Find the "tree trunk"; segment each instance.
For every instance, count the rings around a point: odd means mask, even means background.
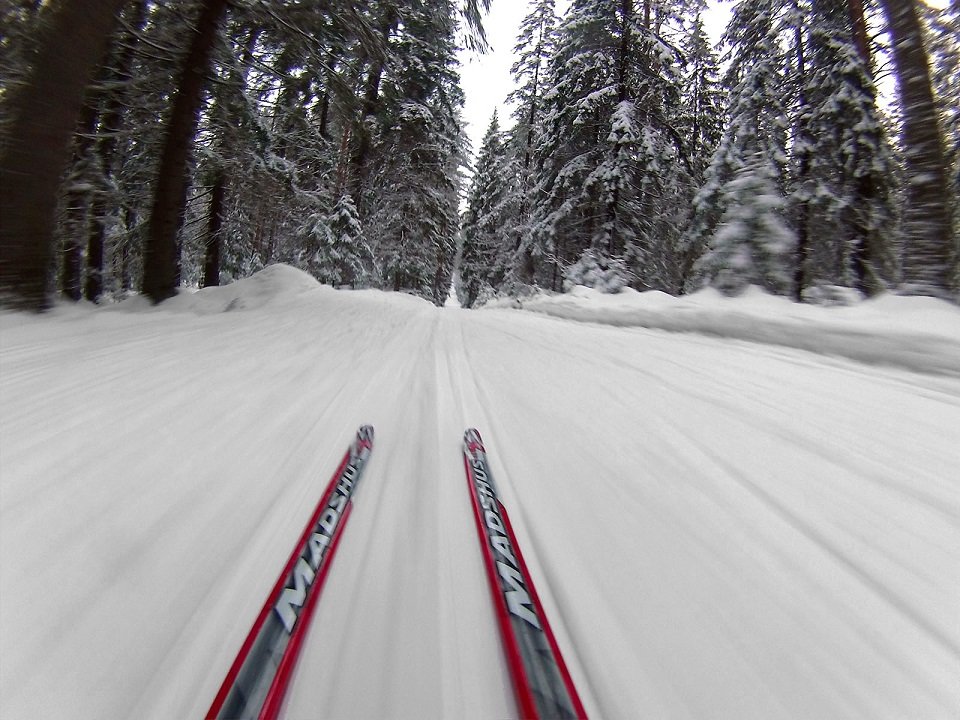
[[[875,230],[869,220],[870,210],[876,201],[877,189],[875,179],[872,172],[863,174],[855,178],[854,191],[857,204],[852,208],[851,219],[849,224],[851,235],[851,261],[854,287],[866,296],[872,296],[883,290],[883,284],[877,271],[879,250],[876,246],[877,242],[874,236]],[[854,149],[854,166],[859,167],[863,164],[860,160],[860,154],[864,152],[863,144],[858,144]],[[875,97],[871,89],[870,93],[875,105]],[[862,92],[867,93],[865,88],[857,87]]]
[[[103,291],[103,284],[106,228],[104,217],[107,211],[107,203],[104,195],[105,189],[97,190],[92,207],[87,246],[87,275],[84,287],[84,298],[97,303]],[[122,126],[128,93],[111,88],[108,93],[99,132],[98,151],[106,185],[113,176],[117,134]],[[130,9],[132,19],[131,30],[124,32],[122,37],[117,43],[119,50],[115,51],[116,58],[108,73],[105,86],[124,86],[131,79],[131,68],[139,35],[146,22],[146,0],[138,0]]]
[[[524,158],[523,163],[522,190],[520,198],[519,215],[521,223],[517,233],[515,251],[520,252],[525,232],[529,233],[528,218],[528,198],[530,194],[530,172],[535,138],[534,134],[540,93],[540,71],[544,61],[545,23],[541,18],[536,53],[537,59],[533,74],[529,108],[527,114],[527,130],[524,142]],[[522,251],[520,279],[525,285],[533,285],[535,281],[536,266],[531,246]]]
[[[78,173],[74,183],[68,182],[66,194],[66,218],[63,228],[62,271],[60,287],[64,296],[74,301],[81,300],[83,284],[84,252],[92,212],[89,187],[94,142],[93,137],[97,130],[99,115],[100,95],[95,92],[88,92],[81,113],[81,120],[77,128],[72,166]]]
[[[334,67],[338,61],[338,55],[331,50],[328,54],[327,70],[326,69],[323,93],[320,99],[320,113],[318,131],[321,137],[325,140],[329,140],[330,138],[328,129],[331,105],[331,94],[334,81]]]
[[[351,165],[353,169],[351,181],[351,195],[359,202],[363,195],[363,188],[366,176],[367,157],[369,153],[372,139],[367,126],[368,120],[375,115],[379,103],[380,87],[386,60],[385,54],[373,60],[367,78],[361,115],[356,130],[353,134],[358,143],[351,159]],[[385,51],[391,34],[398,26],[399,19],[393,8],[387,8],[379,28]]]
[[[7,128],[7,141],[0,156],[0,267],[0,293],[12,306],[42,311],[49,306],[48,275],[52,261],[56,203],[61,176],[70,158],[70,141],[80,116],[83,94],[97,63],[101,60],[107,40],[124,0],[62,0],[41,12],[39,38],[33,66],[24,83],[10,100],[11,118]]]
[[[185,62],[172,109],[160,162],[158,178],[144,252],[143,290],[155,304],[175,295],[179,274],[179,250],[178,237],[185,212],[188,188],[189,158],[198,123],[204,85],[216,39],[220,19],[229,0],[206,0],[201,10],[192,42]]]
[[[84,298],[92,302],[97,302],[103,292],[103,283],[106,227],[104,220],[107,209],[103,191],[99,191],[92,205],[90,223],[90,233],[87,249],[87,273],[84,288]]]
[[[126,232],[126,237],[120,246],[119,271],[120,288],[125,292],[130,291],[133,286],[131,265],[133,256],[132,247],[135,241],[135,234],[132,229],[137,226],[138,218],[136,211],[131,205],[124,208],[124,224]]]
[[[802,30],[798,27],[795,31],[795,41],[797,60],[797,71],[800,90],[798,95],[799,121],[798,136],[802,138],[802,147],[799,152],[798,169],[798,180],[801,187],[807,182],[810,172],[809,134],[806,125],[807,101],[804,88],[806,82],[805,59]],[[809,200],[803,198],[798,207],[796,232],[797,240],[795,254],[794,283],[794,298],[798,303],[803,301],[803,292],[807,283],[807,266],[809,262]]]
[[[633,18],[633,0],[621,0],[621,13],[620,44],[618,54],[618,102],[624,102],[628,97],[628,72],[632,41],[631,32],[631,25]]]
[[[868,174],[857,177],[855,186],[856,208],[861,212],[854,212],[851,227],[853,235],[851,264],[854,276],[854,287],[866,296],[877,294],[883,287],[877,275],[871,238],[872,230],[866,219],[866,210],[872,206],[876,197],[876,184],[872,175]],[[873,78],[867,29],[862,0],[847,0],[847,7],[852,30],[852,40],[863,65],[863,71],[871,85]],[[874,89],[865,87],[858,82],[857,91],[863,94],[870,94],[874,108],[876,105],[876,95]],[[863,152],[862,146],[858,144],[854,149],[855,156]],[[860,167],[859,158],[855,157],[854,165]]]
[[[68,193],[68,202],[66,228],[67,236],[62,253],[62,264],[60,282],[62,296],[77,303],[82,297],[82,283],[83,249],[76,237],[84,231],[82,220],[86,215],[83,204],[83,196],[77,193]]]
[[[862,0],[848,0],[848,13],[850,18],[853,31],[853,40],[858,52],[866,67],[870,68],[870,56],[868,36]]]
[[[221,263],[223,211],[226,187],[226,176],[224,170],[220,169],[216,173],[211,196],[207,238],[202,286],[205,287],[216,286],[220,284],[219,276]]]
[[[906,202],[903,220],[903,292],[949,297],[953,264],[946,164],[921,26],[913,0],[880,0],[891,34],[895,68],[902,115],[902,144],[904,149]]]

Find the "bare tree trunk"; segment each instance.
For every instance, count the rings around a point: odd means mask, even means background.
[[[104,221],[104,216],[107,210],[106,203],[102,191],[98,191],[91,208],[90,227],[87,250],[87,273],[84,286],[84,298],[92,302],[97,302],[103,292],[103,283],[106,227]]]
[[[217,28],[229,0],[206,0],[201,10],[196,29],[183,69],[173,106],[160,162],[158,178],[144,252],[143,290],[156,304],[174,295],[180,274],[178,237],[185,212],[188,188],[188,162],[198,123],[204,85],[217,35]]]
[[[795,45],[797,61],[797,71],[800,90],[798,95],[799,121],[798,135],[802,138],[802,146],[799,152],[798,173],[801,187],[807,182],[810,172],[809,134],[806,126],[807,102],[805,91],[806,76],[803,31],[798,27],[795,31]],[[808,280],[807,275],[807,267],[809,260],[809,200],[803,199],[800,203],[797,216],[797,241],[795,253],[794,284],[794,299],[798,302],[803,302],[803,292]]]
[[[87,217],[84,193],[70,192],[67,195],[66,221],[64,227],[66,237],[62,248],[61,257],[60,287],[63,297],[76,302],[82,299],[82,288],[83,248],[78,238],[85,233],[85,221]]]
[[[62,173],[70,158],[70,141],[80,116],[83,94],[97,63],[101,60],[107,40],[124,0],[63,0],[41,12],[38,48],[26,81],[10,100],[11,120],[7,128],[7,141],[0,156],[0,257],[0,293],[12,306],[41,311],[49,306],[48,279],[53,253],[53,238],[57,193]]]
[[[119,271],[120,288],[125,292],[131,290],[133,286],[131,264],[132,266],[132,247],[134,243],[134,234],[132,229],[136,227],[138,219],[135,209],[131,206],[124,207],[124,223],[126,230],[126,237],[120,246]]]
[[[857,205],[862,211],[853,213],[851,224],[853,235],[851,263],[854,275],[854,287],[865,295],[874,295],[883,288],[876,269],[876,252],[872,238],[872,231],[865,219],[866,209],[872,206],[875,201],[877,190],[873,175],[865,174],[856,179],[855,191],[857,200]],[[847,0],[847,6],[852,28],[852,39],[863,65],[864,72],[871,83],[873,79],[868,36],[863,4],[863,0]],[[875,92],[858,83],[858,90],[864,93],[870,93],[874,107],[876,103]],[[855,155],[863,152],[863,147],[858,144],[854,149]],[[855,167],[860,165],[859,159],[854,161]]]
[[[97,93],[88,91],[81,113],[81,120],[76,130],[72,167],[79,170],[80,175],[72,185],[69,180],[66,192],[66,217],[61,233],[64,241],[61,253],[62,269],[60,279],[60,287],[63,295],[73,301],[79,301],[82,297],[84,258],[84,250],[92,212],[89,185],[94,142],[93,137],[97,130],[100,99]]]
[[[628,97],[628,71],[632,40],[631,31],[631,26],[633,19],[633,0],[621,0],[620,43],[618,53],[618,69],[617,74],[618,102],[624,102]]]
[[[949,296],[953,264],[946,163],[931,84],[930,73],[921,27],[914,0],[880,0],[891,33],[894,61],[903,119],[902,132],[905,166],[906,206],[903,219],[903,290],[908,293]]]
[[[226,174],[221,168],[216,171],[211,197],[202,287],[218,286],[220,282],[219,278],[221,261],[223,214],[226,189]]]
[[[859,54],[868,69],[870,66],[870,56],[869,45],[866,22],[864,13],[863,0],[848,0],[848,12],[853,30],[853,40]]]
[[[91,302],[98,301],[103,291],[103,286],[106,228],[104,221],[107,205],[104,190],[97,191],[92,207],[87,248],[87,275],[84,287],[84,297]],[[98,149],[105,179],[108,185],[113,175],[115,154],[117,141],[116,137],[122,125],[126,105],[127,93],[110,89],[99,131]],[[118,42],[119,49],[114,52],[116,58],[106,80],[107,85],[123,85],[131,79],[131,68],[139,35],[146,22],[146,0],[137,0],[130,9],[132,18],[131,27]]]
[[[367,123],[376,113],[379,103],[381,82],[386,60],[384,55],[371,59],[371,65],[367,78],[361,115],[353,136],[357,141],[357,146],[351,158],[352,175],[351,179],[351,194],[359,203],[363,195],[363,189],[367,173],[367,161],[372,141]],[[399,19],[394,9],[388,8],[385,12],[379,29],[383,44],[386,49],[391,34],[397,27]]]
[[[338,54],[332,51],[328,53],[328,60],[325,74],[324,87],[322,95],[320,100],[321,106],[318,130],[321,137],[326,140],[330,139],[328,128],[330,112],[332,87],[334,82],[334,68],[338,61]]]

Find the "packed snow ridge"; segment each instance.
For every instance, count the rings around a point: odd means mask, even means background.
[[[521,299],[498,299],[485,304],[482,309],[510,308],[543,314],[558,318],[607,325],[692,333],[781,346],[926,373],[960,376],[960,307],[936,298],[885,294],[869,300],[857,300],[849,295],[836,304],[800,304],[753,287],[733,298],[711,288],[678,298],[659,291],[639,292],[626,288],[612,295],[578,285],[565,294],[540,293]],[[161,305],[155,311],[208,314],[258,308],[311,291],[330,289],[305,272],[279,263],[227,286],[184,291]],[[146,298],[136,295],[113,309],[148,311],[154,309]]]
[[[521,300],[496,300],[484,307],[511,307],[572,320],[625,327],[639,327],[680,332],[691,332],[746,341],[777,345],[921,372],[958,376],[960,372],[960,307],[943,300],[927,297],[910,297],[887,294],[871,299],[832,306],[796,303],[786,298],[769,294],[754,286],[737,297],[727,297],[711,287],[688,296],[676,297],[657,291],[641,292],[625,289],[615,294],[606,294],[578,285],[565,295],[543,293]]]

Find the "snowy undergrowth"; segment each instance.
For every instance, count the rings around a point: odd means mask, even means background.
[[[564,295],[541,294],[520,300],[498,300],[485,307],[512,307],[566,319],[625,327],[640,327],[680,332],[690,332],[783,346],[915,371],[960,376],[960,308],[948,302],[932,298],[887,295],[846,306],[830,306],[799,304],[753,287],[737,297],[728,297],[710,288],[688,296],[678,297],[655,291],[641,293],[628,289],[616,294],[607,294],[580,285]]]

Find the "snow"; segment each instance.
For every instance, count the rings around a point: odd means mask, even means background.
[[[603,296],[579,287],[570,295],[524,301],[525,310],[437,308],[407,294],[333,290],[290,268],[274,266],[233,285],[184,294],[155,308],[134,299],[113,307],[63,306],[45,316],[0,313],[0,716],[6,718],[177,718],[202,716],[357,425],[375,424],[376,444],[289,694],[287,718],[511,717],[514,711],[474,528],[459,449],[463,429],[474,424],[484,436],[495,477],[568,664],[591,718],[955,718],[960,704],[960,491],[960,384],[957,307],[931,299],[887,297],[842,308],[801,307],[755,292],[730,300],[710,290],[682,300],[655,293]]]
[[[711,287],[681,298],[654,291],[642,293],[627,288],[616,294],[607,294],[585,287],[578,287],[566,295],[538,294],[519,303],[521,309],[561,318],[622,327],[632,327],[696,333],[780,346],[920,372],[960,377],[960,309],[953,304],[937,298],[887,295],[847,306],[833,307],[797,303],[752,287],[738,297],[727,297]],[[497,300],[490,307],[517,307],[516,301]]]

